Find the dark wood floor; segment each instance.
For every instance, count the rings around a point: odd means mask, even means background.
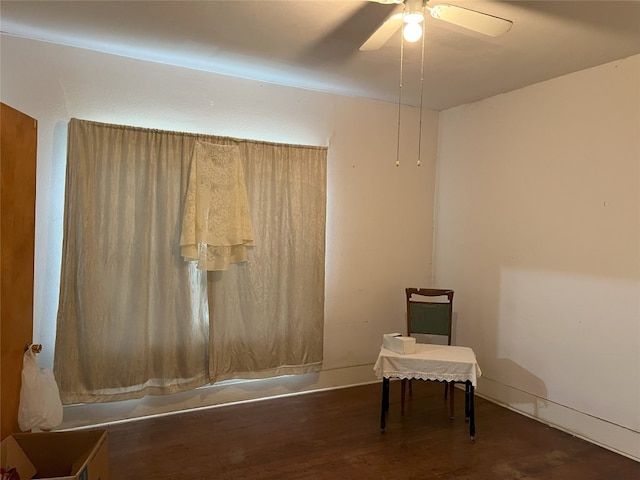
[[[640,480],[640,463],[606,450],[476,397],[476,442],[471,444],[463,415],[463,392],[456,391],[456,419],[450,420],[441,385],[429,382],[413,382],[414,391],[404,416],[399,413],[399,384],[392,381],[390,409],[385,433],[381,433],[379,426],[381,386],[376,384],[224,407],[120,424],[109,427],[110,474],[111,480],[280,479],[354,479],[365,480],[386,479],[455,479]]]

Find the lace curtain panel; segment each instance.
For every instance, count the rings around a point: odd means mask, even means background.
[[[255,378],[320,371],[322,363],[324,299],[324,249],[326,206],[326,148],[288,145],[129,127],[71,119],[69,126],[63,248],[54,369],[64,404],[111,401],[186,390],[229,378]],[[230,146],[241,163],[253,239],[242,237],[241,249],[221,261],[226,271],[208,271],[197,268],[202,254],[183,258],[181,246],[184,213],[197,154],[196,144]]]

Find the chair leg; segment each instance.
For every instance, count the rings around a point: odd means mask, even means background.
[[[405,393],[405,389],[407,381],[406,379],[402,379],[401,382],[401,415],[404,415]],[[410,382],[409,380],[409,385],[411,385]]]

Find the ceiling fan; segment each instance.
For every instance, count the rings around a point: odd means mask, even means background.
[[[421,38],[422,34],[422,23],[424,19],[424,12],[428,11],[432,17],[488,36],[497,37],[507,32],[512,27],[512,22],[506,19],[449,4],[441,4],[431,7],[427,5],[428,0],[368,0],[375,3],[388,4],[398,4],[399,8],[395,10],[371,36],[360,47],[360,51],[377,50],[383,46],[402,25],[403,27],[403,36],[406,41],[413,42]]]

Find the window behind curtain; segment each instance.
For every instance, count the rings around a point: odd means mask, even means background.
[[[317,371],[321,368],[324,301],[324,251],[326,207],[326,148],[278,144],[111,125],[72,119],[69,128],[62,269],[54,368],[64,403],[112,401],[186,390],[227,378],[259,378],[284,374]],[[233,265],[225,272],[201,272],[180,257],[181,219],[193,147],[197,139],[220,144],[237,144],[241,151],[256,245],[250,252],[248,263]]]

